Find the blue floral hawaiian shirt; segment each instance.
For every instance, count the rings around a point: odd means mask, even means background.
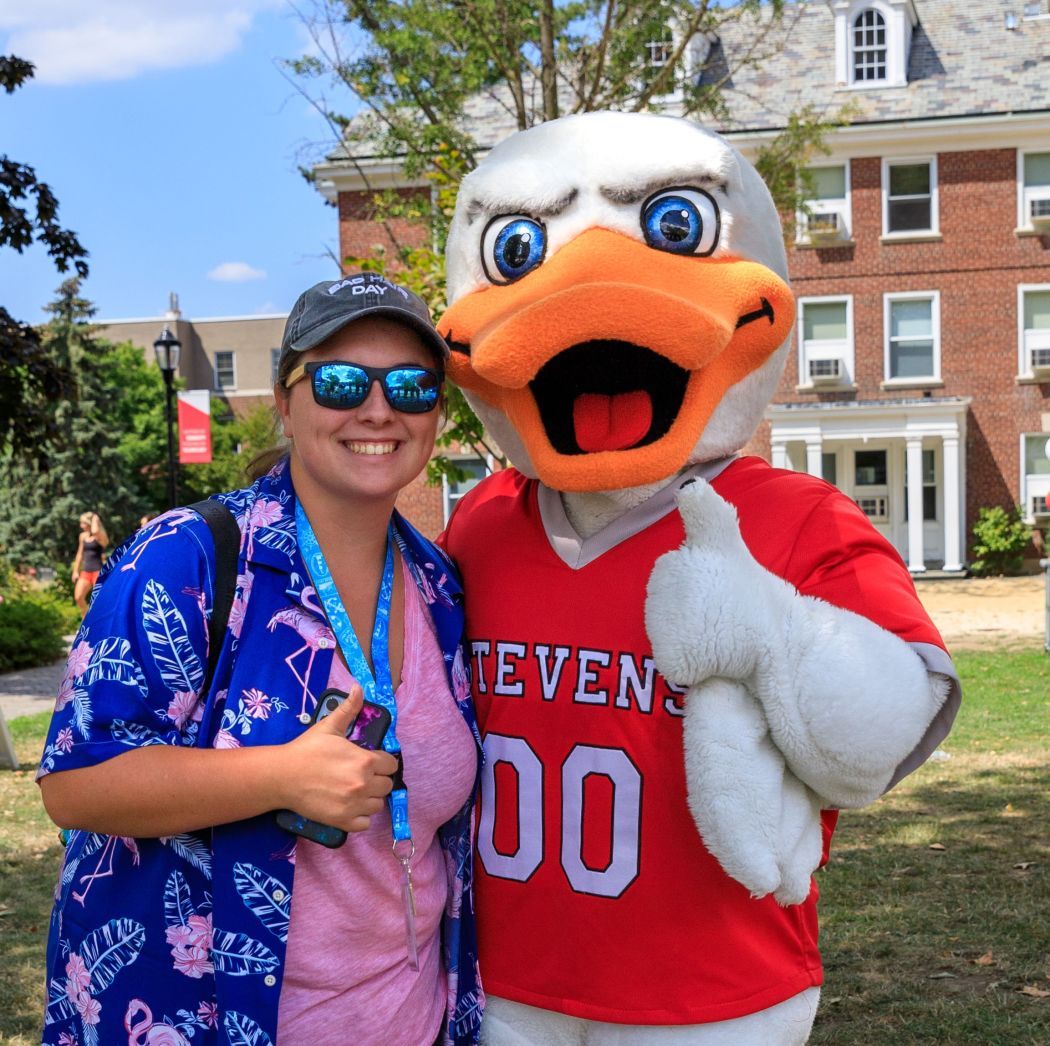
[[[236,516],[242,533],[236,594],[211,687],[202,694],[208,653],[207,623],[213,600],[213,543],[204,521],[191,510],[175,509],[150,523],[112,556],[72,649],[42,759],[40,775],[99,763],[138,747],[157,744],[222,747],[281,744],[299,735],[328,679],[335,646],[300,556],[295,525],[295,496],[286,460],[250,488],[218,496]],[[47,1002],[42,1041],[53,1046],[96,1046],[128,1041],[180,1046],[215,1043],[266,1046],[275,1040],[294,875],[295,840],[268,814],[204,831],[151,839],[72,832],[57,886],[47,953]],[[478,974],[472,891],[472,800],[438,832],[451,884],[441,932],[449,990],[445,1042],[459,1046],[476,1043],[484,999]],[[443,652],[451,691],[480,748],[462,646],[462,591],[446,556],[394,514],[400,550],[425,599]]]

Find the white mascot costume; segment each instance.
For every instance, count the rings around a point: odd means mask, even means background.
[[[489,1000],[482,1035],[492,1044],[782,1044],[806,1042],[822,984],[812,873],[825,859],[838,808],[868,804],[925,758],[948,732],[960,695],[952,665],[899,557],[851,501],[823,481],[740,455],[774,391],[788,352],[794,313],[778,214],[755,169],[724,139],[682,119],[597,112],[547,123],[507,139],[462,184],[448,247],[449,308],[440,324],[453,352],[449,370],[516,467],[490,476],[460,502],[444,541],[464,573],[476,697],[487,757],[478,835],[477,889],[481,968]]]

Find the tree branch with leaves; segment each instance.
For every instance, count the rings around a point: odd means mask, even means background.
[[[58,436],[53,409],[56,400],[74,393],[69,368],[50,356],[34,328],[15,319],[0,305],[0,369],[5,379],[0,384],[0,450],[30,462],[35,466],[46,465],[48,450]],[[0,154],[0,249],[7,247],[21,254],[35,242],[43,245],[60,273],[73,268],[79,278],[87,276],[87,253],[74,233],[58,224],[58,202],[49,186],[40,180],[32,167]],[[33,75],[33,64],[15,56],[0,56],[0,86],[9,95]]]

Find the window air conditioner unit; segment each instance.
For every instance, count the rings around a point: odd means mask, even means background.
[[[1032,227],[1041,232],[1050,232],[1050,197],[1034,198],[1030,200],[1030,212],[1029,216]]]
[[[1033,373],[1046,375],[1050,373],[1050,348],[1033,348],[1031,351],[1031,368]]]
[[[811,358],[808,363],[808,370],[810,381],[815,384],[837,383],[841,380],[843,371],[842,360],[835,358]],[[1050,350],[1043,350],[1049,353]]]
[[[842,215],[836,211],[815,213],[808,216],[806,226],[807,234],[811,242],[818,243],[825,243],[832,242],[842,239],[844,230]]]

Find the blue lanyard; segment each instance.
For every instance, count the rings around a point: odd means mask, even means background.
[[[394,572],[393,552],[395,533],[392,521],[388,530],[385,561],[376,609],[371,648],[375,677],[369,668],[311,525],[301,504],[296,502],[296,523],[299,547],[305,564],[351,674],[363,689],[365,698],[387,709],[391,717],[391,724],[383,741],[384,750],[400,759],[400,746],[396,736],[397,712],[389,663],[389,621]],[[391,791],[388,799],[395,842],[411,840],[408,812],[407,789],[402,786]]]

